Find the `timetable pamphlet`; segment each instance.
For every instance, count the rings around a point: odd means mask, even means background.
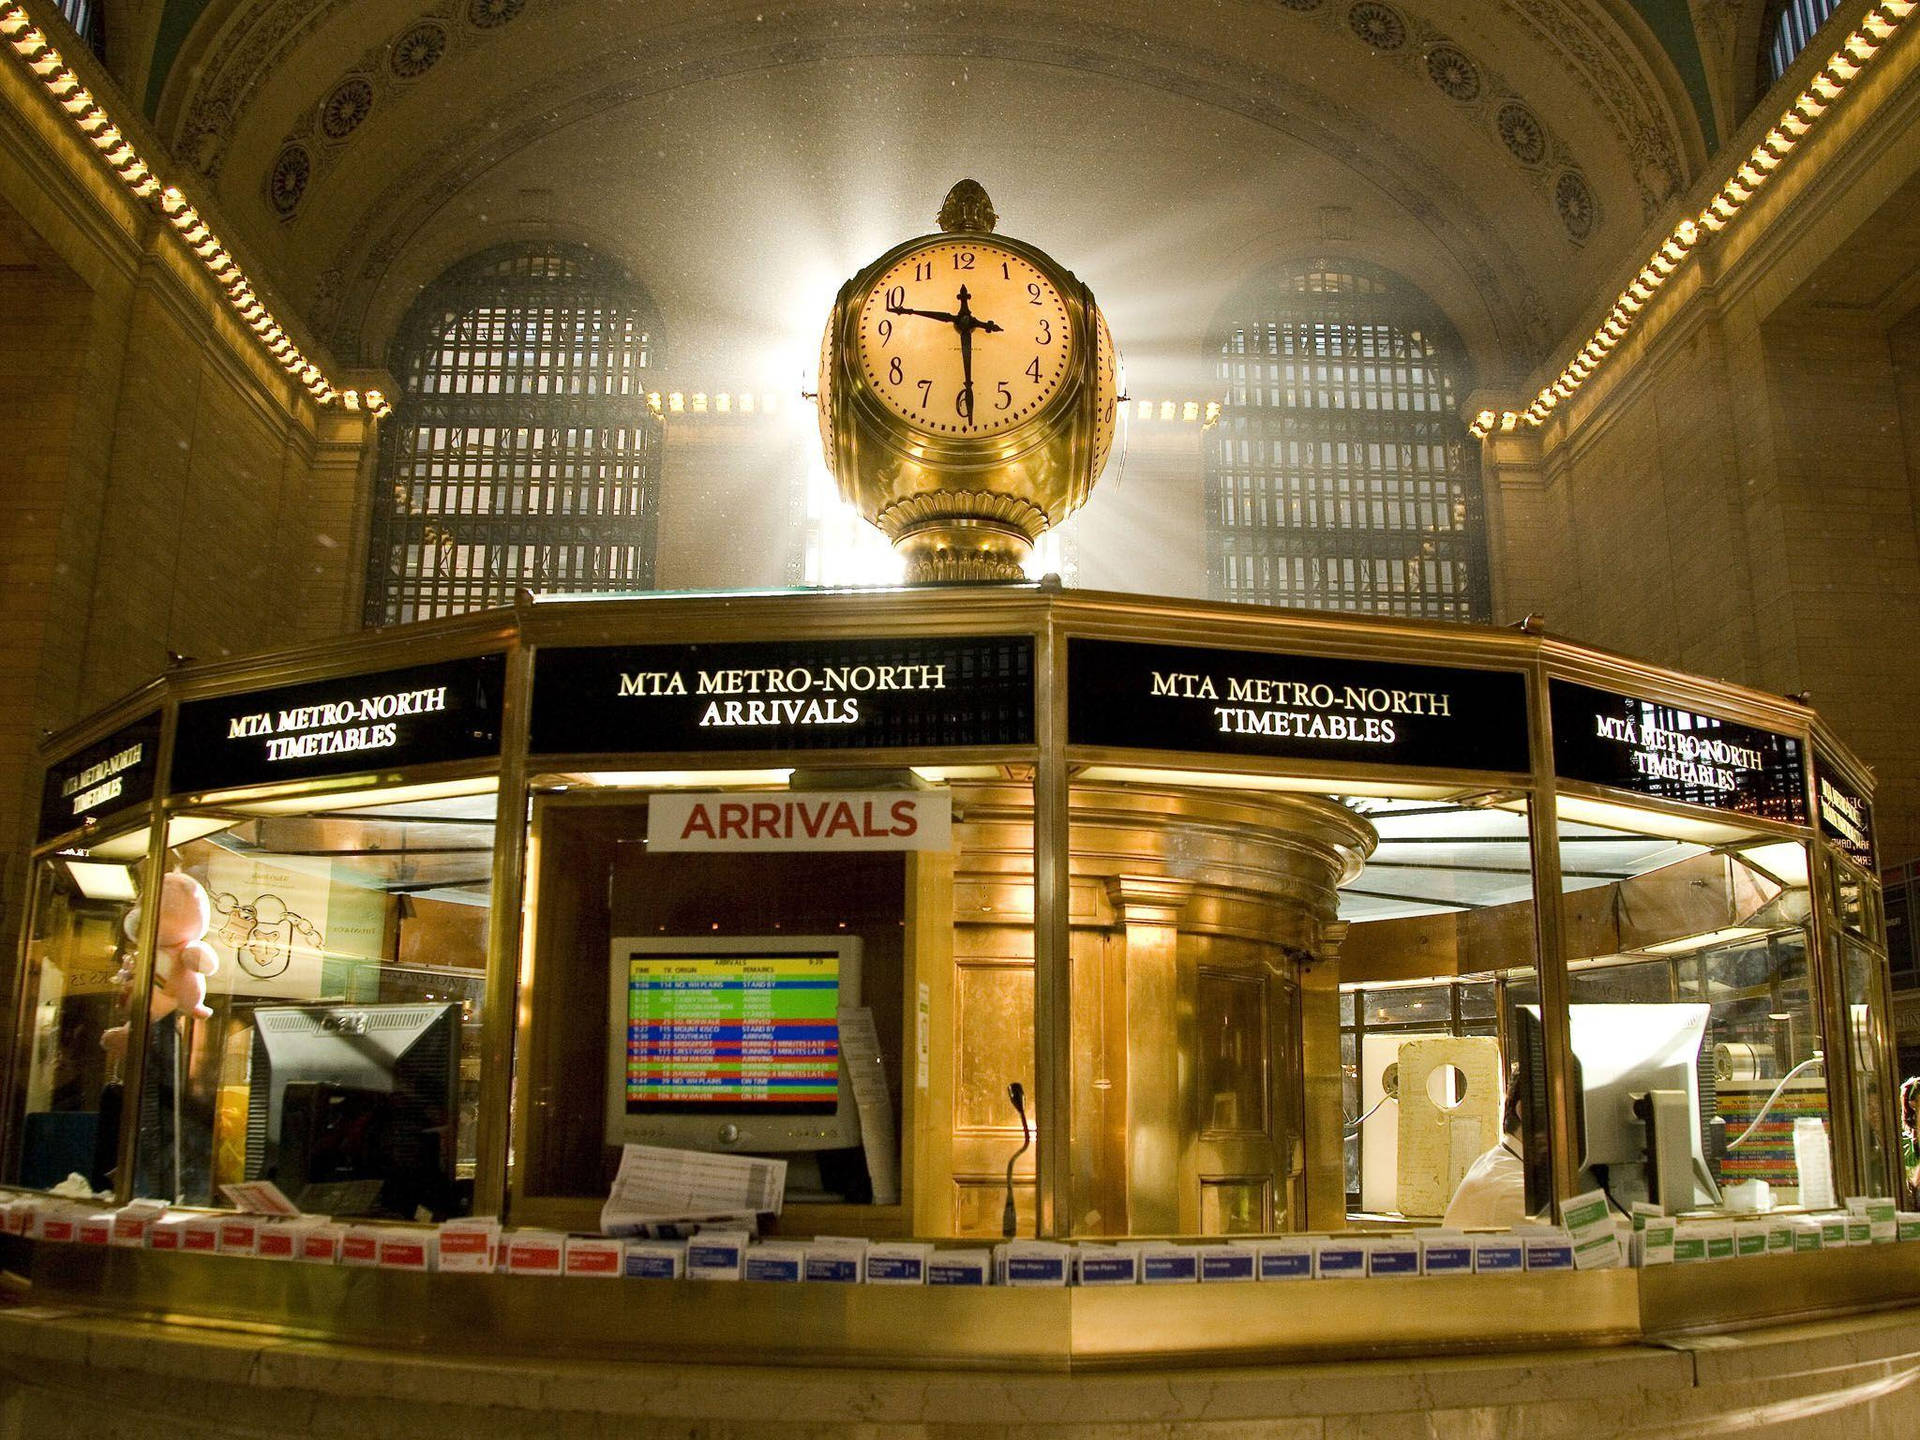
[[[601,1229],[610,1234],[626,1233],[669,1222],[779,1212],[783,1205],[787,1164],[783,1160],[727,1155],[632,1144],[623,1147],[620,1166],[601,1214]]]

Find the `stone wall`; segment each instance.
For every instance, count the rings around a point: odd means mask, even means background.
[[[1891,862],[1920,856],[1920,754],[1911,717],[1920,711],[1920,650],[1911,639],[1920,610],[1920,262],[1920,60],[1905,54],[1875,78],[1884,92],[1832,117],[1759,202],[1680,270],[1611,359],[1541,430],[1491,435],[1486,445],[1497,619],[1542,611],[1551,630],[1683,669],[1784,693],[1803,693],[1874,769],[1881,858]]]

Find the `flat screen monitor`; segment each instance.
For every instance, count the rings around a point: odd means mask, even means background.
[[[1605,1171],[1609,1190],[1622,1206],[1649,1197],[1647,1125],[1633,1110],[1634,1097],[1658,1090],[1685,1095],[1692,1182],[1660,1200],[1669,1213],[1720,1201],[1719,1191],[1707,1159],[1700,1070],[1710,1007],[1699,1003],[1571,1004],[1568,1022],[1580,1100],[1576,1144],[1580,1168]],[[1545,1066],[1537,1006],[1521,1008],[1518,1059],[1521,1066],[1530,1209],[1544,1202],[1544,1179],[1550,1175],[1545,1136]]]
[[[372,1003],[258,1007],[255,1011],[245,1177],[271,1180],[303,1209],[318,1213],[395,1215],[412,1220],[422,1209],[440,1219],[463,1208],[455,1198],[461,1005]]]
[[[745,1153],[836,1150],[860,1145],[860,1127],[841,1050],[839,1011],[860,1005],[860,941],[841,936],[615,938],[611,948],[606,1136],[608,1144],[638,1143]]]

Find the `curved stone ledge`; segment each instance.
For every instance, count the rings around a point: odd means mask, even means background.
[[[570,1440],[619,1435],[640,1440],[843,1440],[1167,1440],[1190,1436],[1213,1440],[1416,1440],[1576,1440],[1664,1440],[1737,1434],[1748,1440],[1904,1440],[1920,1430],[1920,1309],[1748,1332],[1712,1340],[1567,1351],[1091,1375],[925,1372],[906,1367],[813,1369],[453,1355],[313,1342],[242,1330],[131,1320],[72,1308],[29,1306],[0,1311],[0,1401],[14,1434],[48,1440],[144,1437],[399,1440]]]

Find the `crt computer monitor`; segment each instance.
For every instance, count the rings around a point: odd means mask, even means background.
[[[767,1153],[851,1149],[862,1137],[841,1046],[839,1011],[860,1005],[861,944],[857,936],[619,937],[611,943],[606,1131],[608,1145],[635,1143],[703,1150]]]
[[[246,1178],[271,1180],[300,1207],[326,1213],[398,1215],[411,1220],[421,1208],[439,1217],[455,1212],[461,1004],[333,1003],[297,1006],[262,1006],[255,1009],[247,1136]]]
[[[1568,1010],[1579,1102],[1575,1143],[1580,1169],[1605,1169],[1609,1191],[1622,1204],[1649,1197],[1647,1126],[1634,1110],[1633,1097],[1657,1090],[1679,1092],[1685,1096],[1692,1175],[1679,1193],[1659,1197],[1668,1213],[1719,1202],[1720,1194],[1707,1159],[1700,1070],[1710,1008],[1701,1003],[1639,1003],[1631,1004],[1573,1004]],[[1551,1177],[1546,1140],[1546,1101],[1544,1047],[1538,1007],[1529,1005],[1518,1009],[1517,1053],[1523,1096],[1523,1148],[1527,1171],[1527,1207],[1536,1214],[1548,1203]]]

